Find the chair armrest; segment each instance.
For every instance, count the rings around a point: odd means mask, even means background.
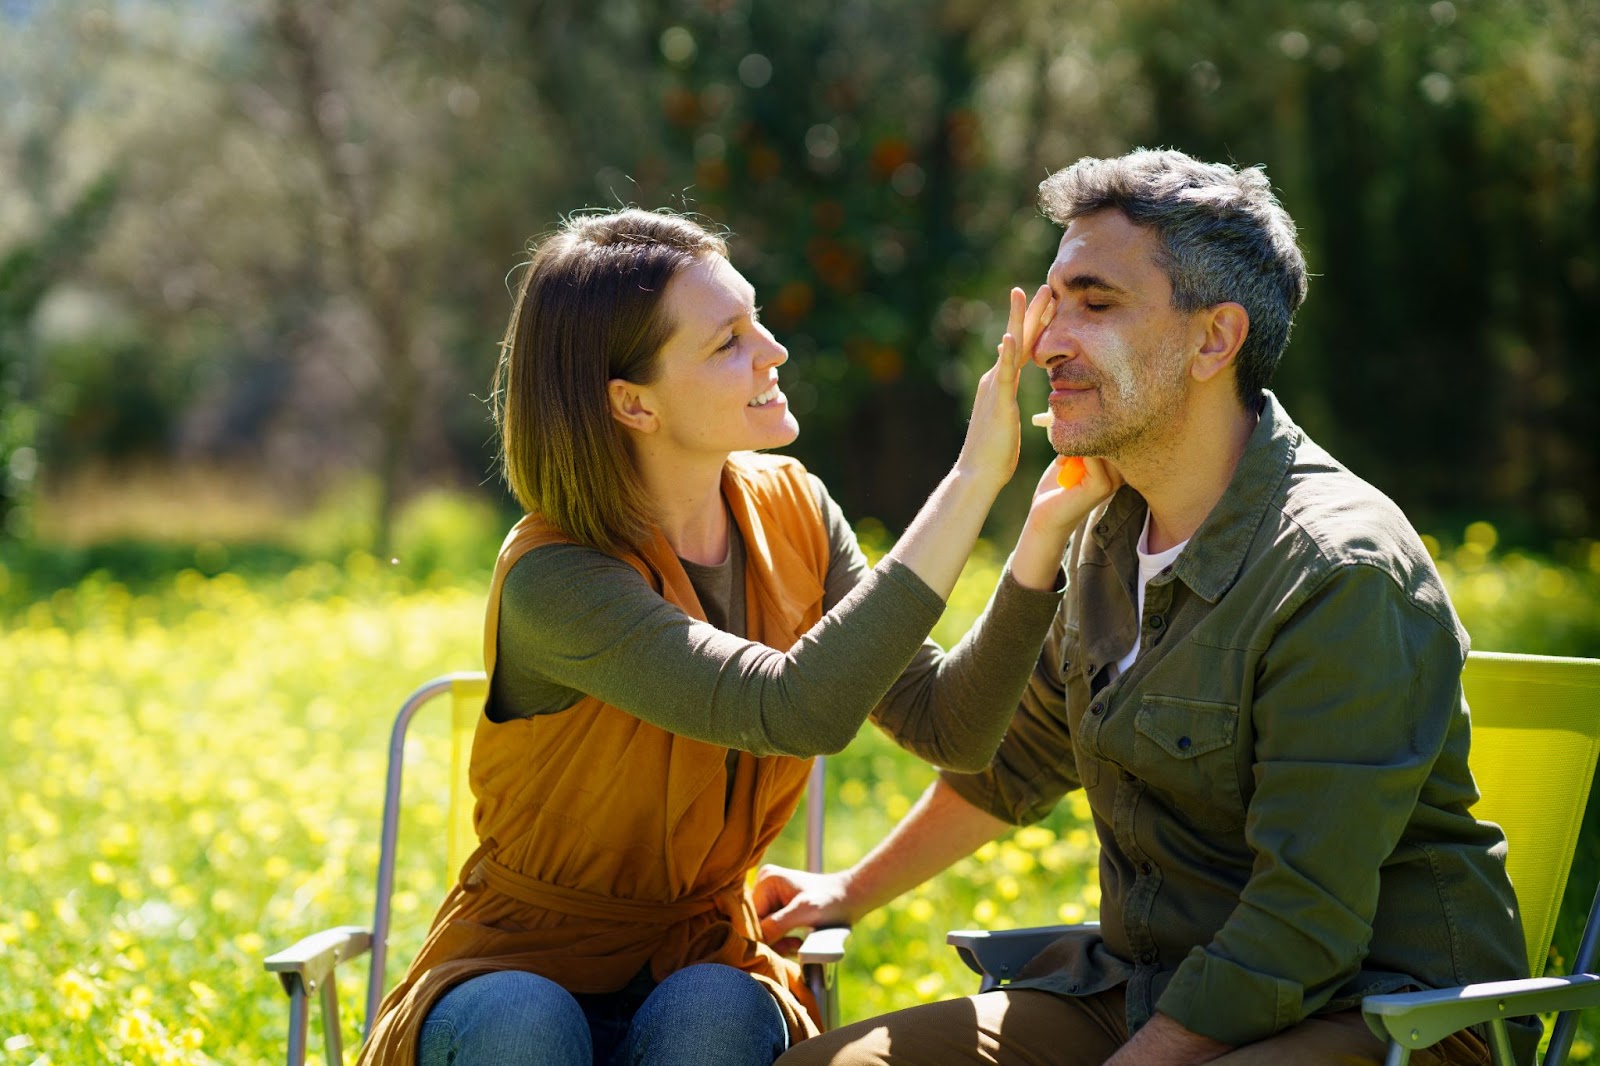
[[[278,974],[287,992],[294,994],[293,985],[297,978],[307,991],[312,990],[332,973],[337,964],[365,953],[371,946],[371,933],[362,926],[342,926],[312,934],[302,939],[289,948],[269,956],[264,961],[265,970]]]
[[[1468,985],[1452,989],[1369,996],[1362,1000],[1363,1017],[1375,1035],[1408,1048],[1426,1047],[1472,1025],[1518,1016],[1552,1013],[1600,1005],[1600,975],[1580,974]]]
[[[806,936],[798,951],[798,960],[802,965],[817,964],[825,965],[839,963],[843,957],[851,929],[847,926],[814,929]]]
[[[991,931],[975,930],[958,930],[947,933],[947,944],[955,947],[962,961],[975,973],[1002,981],[1010,980],[1048,944],[1071,930],[1097,926],[1099,923],[1084,923],[1077,925],[1062,925]]]

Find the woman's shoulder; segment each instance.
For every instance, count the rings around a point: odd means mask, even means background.
[[[741,451],[729,454],[728,466],[736,473],[752,479],[770,478],[803,482],[807,475],[806,469],[797,459],[785,455],[767,452]]]
[[[508,593],[515,591],[520,596],[535,596],[547,602],[550,596],[563,596],[593,591],[597,585],[612,589],[637,583],[644,584],[644,580],[635,567],[613,555],[574,542],[552,541],[531,548],[519,554],[510,564],[506,572],[505,587]]]

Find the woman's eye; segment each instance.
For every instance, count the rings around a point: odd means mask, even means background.
[[[718,346],[717,351],[724,351],[732,349],[737,344],[738,334],[731,334],[722,344]]]
[[[1109,309],[1111,305],[1107,303],[1103,303],[1085,302],[1084,307],[1088,310],[1094,312],[1104,311]]]

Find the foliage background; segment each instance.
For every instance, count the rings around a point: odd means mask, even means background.
[[[364,919],[375,859],[372,836],[388,711],[423,676],[474,663],[485,572],[512,506],[497,484],[483,398],[509,303],[506,275],[564,212],[626,203],[694,210],[732,231],[732,251],[792,354],[782,376],[805,431],[793,451],[824,478],[874,546],[901,527],[956,453],[970,384],[992,351],[1006,288],[1040,279],[1056,236],[1032,205],[1038,180],[1080,156],[1160,144],[1267,169],[1300,229],[1315,279],[1275,388],[1312,435],[1402,504],[1432,543],[1477,647],[1600,656],[1593,341],[1600,312],[1600,4],[1593,0],[1233,0],[936,1],[610,0],[0,0],[0,706],[7,708],[0,788],[7,848],[0,884],[0,1063],[273,1061],[281,1052],[282,1002],[258,960],[311,927]],[[858,1016],[969,988],[942,946],[943,927],[1071,920],[1096,907],[1083,813],[1066,804],[1040,831],[1016,834],[863,923],[846,974],[846,1010]],[[869,732],[835,763],[830,862],[853,861],[918,794],[929,774]],[[1592,809],[1557,942],[1570,945],[1600,871],[1600,825]],[[414,948],[442,883],[423,855],[410,872],[396,958]],[[950,640],[980,608],[1001,555],[985,547],[942,624]],[[420,742],[412,839],[438,826]],[[1006,544],[1021,511],[1015,498],[995,508],[990,543]]]
[[[1428,528],[1486,517],[1517,542],[1541,546],[1591,535],[1600,489],[1586,413],[1600,398],[1590,340],[1599,324],[1600,5],[1593,0],[1082,2],[1067,13],[1045,0],[836,0],[795,6],[758,0],[448,0],[229,0],[7,0],[0,8],[0,366],[10,530],[34,529],[27,497],[138,463],[228,466],[303,504],[359,471],[374,476],[373,531],[381,554],[399,502],[421,485],[484,483],[493,455],[481,403],[509,305],[505,276],[564,212],[625,202],[696,210],[734,233],[733,252],[793,355],[784,382],[806,430],[795,451],[826,478],[849,513],[901,527],[954,454],[973,371],[992,350],[1006,288],[1040,278],[1056,238],[1032,202],[1040,178],[1079,157],[1159,144],[1267,169],[1300,226],[1315,282],[1277,386],[1299,422]]]

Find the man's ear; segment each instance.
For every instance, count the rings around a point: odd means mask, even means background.
[[[1191,365],[1191,374],[1196,380],[1207,381],[1232,365],[1249,332],[1249,313],[1237,302],[1223,302],[1204,309],[1198,324],[1204,331],[1194,360]]]
[[[659,421],[644,390],[634,383],[618,377],[608,381],[608,399],[612,417],[625,427],[643,433],[653,433],[659,426]]]

